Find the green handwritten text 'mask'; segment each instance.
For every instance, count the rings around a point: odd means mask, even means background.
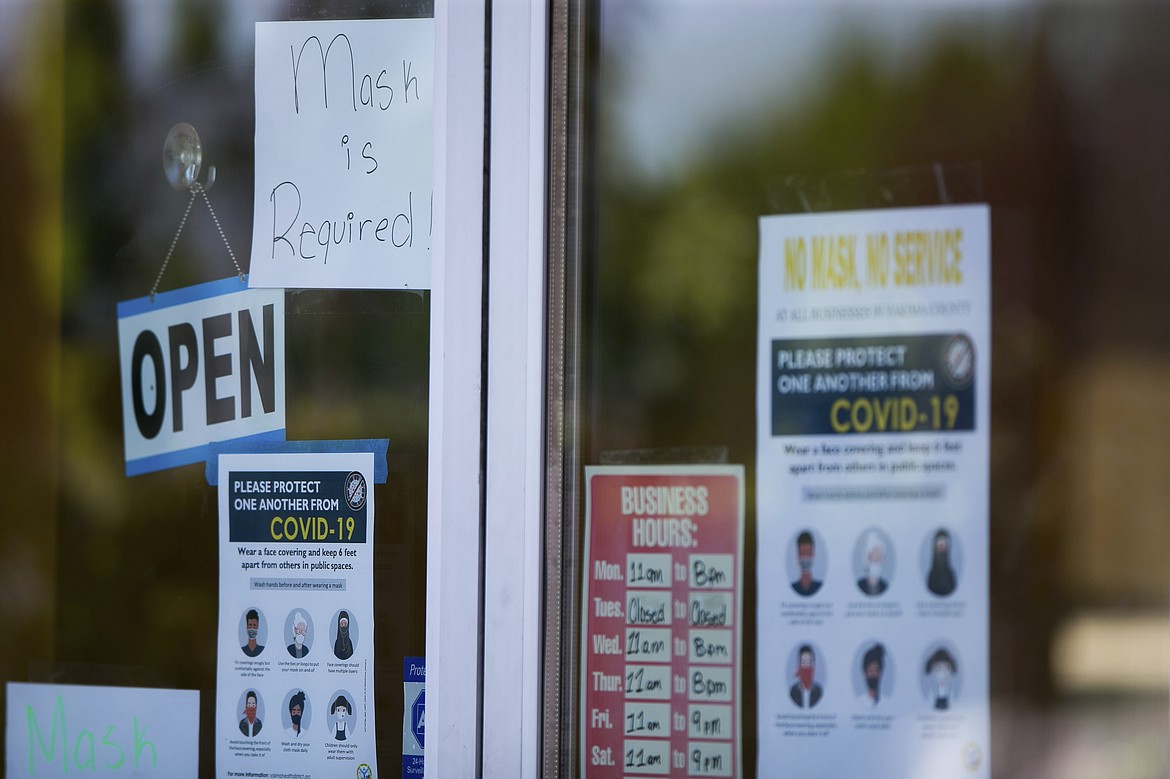
[[[144,767],[155,768],[159,762],[156,746],[146,736],[146,729],[141,725],[137,716],[131,716],[131,723],[112,723],[94,730],[83,728],[73,735],[68,726],[66,710],[62,696],[56,695],[49,723],[42,722],[32,704],[25,706],[28,732],[28,770],[30,775],[35,775],[38,769],[69,773],[71,769],[93,772],[103,771],[112,773]]]

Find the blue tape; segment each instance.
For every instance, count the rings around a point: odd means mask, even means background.
[[[371,452],[374,456],[374,483],[386,483],[388,477],[387,454],[389,439],[377,439],[318,440],[314,441],[269,441],[240,439],[235,441],[217,442],[208,445],[205,474],[208,484],[216,487],[218,483],[218,459],[221,454],[254,453],[267,454],[294,453],[358,453]]]

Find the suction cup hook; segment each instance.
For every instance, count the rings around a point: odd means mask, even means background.
[[[201,169],[202,159],[202,146],[197,131],[189,123],[177,123],[168,133],[163,148],[163,168],[168,181],[173,188],[181,192],[189,190],[198,185],[205,191],[210,189],[215,181],[216,171],[214,166],[209,166],[207,181],[201,184],[197,180]]]
[[[163,152],[163,165],[165,176],[172,187],[181,192],[190,191],[191,195],[150,293],[150,299],[153,304],[160,283],[197,196],[201,195],[231,258],[241,282],[246,283],[246,278],[230,245],[206,193],[213,186],[216,176],[215,166],[209,166],[206,183],[198,182],[202,161],[202,145],[196,130],[189,123],[178,123],[171,128],[166,137]]]

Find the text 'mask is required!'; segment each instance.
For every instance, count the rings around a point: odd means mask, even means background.
[[[429,289],[433,198],[432,183],[433,19],[346,20],[257,23],[256,28],[255,106],[256,110],[254,212],[250,283],[255,287],[405,289]]]

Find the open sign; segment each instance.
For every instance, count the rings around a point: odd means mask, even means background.
[[[209,442],[245,439],[284,440],[285,417],[284,294],[282,290],[251,290],[236,277],[159,294],[118,304],[118,322],[126,473],[130,476],[205,460]]]

